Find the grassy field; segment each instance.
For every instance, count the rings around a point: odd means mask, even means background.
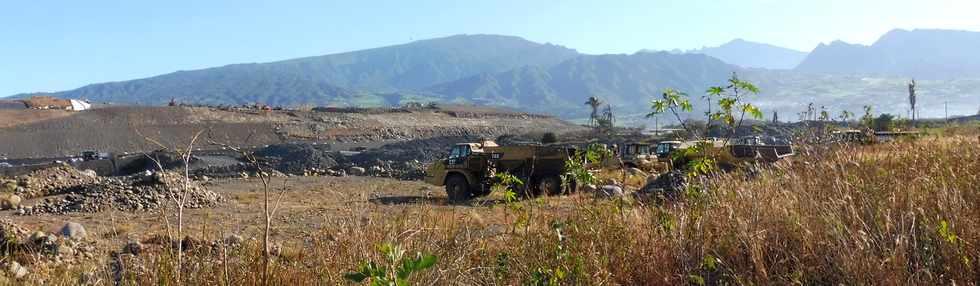
[[[976,132],[946,131],[947,135],[865,146],[808,147],[794,160],[752,172],[735,172],[717,176],[675,200],[661,202],[620,199],[593,199],[588,193],[507,203],[493,198],[471,206],[446,206],[435,200],[420,199],[400,207],[376,211],[376,207],[350,204],[322,217],[324,224],[292,237],[278,239],[269,272],[271,285],[332,285],[349,283],[342,276],[370,260],[384,267],[391,264],[377,249],[384,244],[398,245],[411,258],[418,252],[435,255],[439,261],[431,268],[413,273],[409,280],[421,285],[641,285],[798,284],[973,285],[980,281],[980,229],[980,147]],[[123,284],[175,284],[174,256],[162,244],[146,238],[146,248],[139,256],[121,255],[66,267],[36,270],[28,284],[77,284],[81,275],[105,285],[119,278]],[[240,246],[199,241],[187,252],[182,269],[184,284],[239,285],[262,284],[263,261],[259,241],[247,240]],[[205,228],[196,239],[224,237],[216,228]]]

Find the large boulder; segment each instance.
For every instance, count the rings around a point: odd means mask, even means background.
[[[625,193],[620,186],[612,185],[604,185],[597,190],[594,194],[595,197],[600,198],[615,198],[624,197]]]
[[[357,176],[362,176],[366,174],[366,169],[362,167],[355,166],[348,168],[348,172],[350,175]]]
[[[15,209],[19,207],[22,201],[22,200],[19,196],[12,194],[7,195],[0,195],[0,210],[6,210]]]
[[[18,185],[17,181],[11,180],[0,180],[0,194],[10,193],[14,193],[18,187]]]
[[[687,186],[685,174],[678,171],[673,171],[661,174],[652,179],[648,178],[648,183],[635,193],[639,199],[661,198],[670,199],[676,198],[679,194],[685,190]]]
[[[62,236],[68,239],[74,239],[79,240],[85,238],[87,234],[85,228],[81,224],[73,222],[68,222],[63,226],[59,232]]]

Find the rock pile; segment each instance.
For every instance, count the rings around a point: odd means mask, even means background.
[[[333,158],[328,150],[322,150],[315,146],[310,144],[300,143],[294,144],[283,144],[271,145],[256,152],[256,155],[261,157],[266,160],[270,161],[276,170],[287,174],[300,175],[309,170],[325,170],[334,168],[338,166],[337,161]]]
[[[379,161],[404,162],[416,161],[423,162],[432,162],[447,157],[450,150],[453,145],[461,142],[473,142],[479,140],[481,136],[448,136],[444,137],[436,137],[424,139],[412,140],[388,144],[376,149],[369,150],[356,155],[351,158],[351,161],[359,165],[364,165]]]
[[[15,193],[22,198],[27,199],[51,195],[61,194],[67,190],[82,185],[95,183],[98,179],[94,172],[89,170],[81,171],[66,165],[59,166],[37,170],[26,175],[19,176],[13,179],[16,181]]]
[[[0,249],[0,256],[7,256],[9,260],[4,259],[2,266],[7,272],[0,274],[0,279],[4,274],[13,279],[28,279],[32,269],[53,269],[61,264],[69,264],[94,258],[95,253],[95,247],[91,240],[79,235],[84,228],[78,223],[67,223],[63,228],[72,230],[71,236],[64,235],[48,234],[41,231],[31,232],[7,220],[0,220],[0,245],[5,246]],[[26,261],[17,261],[13,259],[19,253],[29,254],[30,259]]]
[[[679,171],[674,170],[669,172],[664,173],[657,176],[648,178],[648,182],[639,190],[634,194],[637,198],[642,200],[653,199],[673,199],[687,187],[686,178],[685,174]]]
[[[185,203],[185,208],[196,208],[213,207],[223,200],[219,195],[206,189],[193,181],[188,182],[185,193],[184,179],[181,175],[171,172],[162,172],[152,173],[148,172],[141,174],[123,177],[99,177],[92,183],[74,186],[65,190],[64,196],[46,198],[32,207],[24,207],[18,210],[17,214],[28,215],[47,213],[61,214],[79,212],[96,212],[109,209],[114,209],[122,211],[143,211],[156,209],[165,204],[174,203],[173,199],[184,193],[188,196]]]

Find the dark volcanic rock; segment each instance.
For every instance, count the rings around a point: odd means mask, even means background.
[[[293,144],[283,144],[271,145],[256,152],[256,155],[276,163],[272,164],[280,172],[298,175],[302,175],[305,171],[313,169],[330,169],[338,166],[337,162],[331,155],[328,148],[304,143],[297,143]]]

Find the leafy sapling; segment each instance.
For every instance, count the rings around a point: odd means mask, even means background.
[[[433,255],[417,252],[415,257],[405,258],[405,250],[396,244],[386,243],[380,246],[379,250],[385,258],[385,265],[380,265],[372,261],[363,262],[357,272],[350,272],[344,275],[347,280],[360,283],[368,280],[372,286],[400,286],[411,285],[408,280],[411,275],[436,265],[437,257]]]

